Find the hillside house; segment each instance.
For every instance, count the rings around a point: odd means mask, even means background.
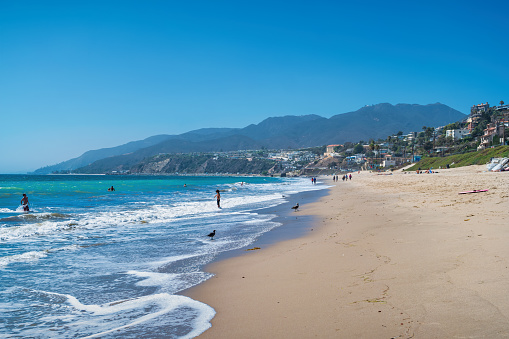
[[[490,107],[488,103],[484,103],[480,104],[471,106],[471,110],[470,114],[466,120],[467,125],[467,129],[471,132],[477,126],[478,122],[481,117],[482,114],[488,111],[489,107]]]
[[[481,137],[481,142],[479,146],[478,145],[478,150],[480,150],[484,149],[490,145],[490,144],[493,140],[494,136],[504,137],[504,133],[505,125],[502,123],[496,122],[498,123],[490,123],[484,131],[484,133]]]
[[[476,127],[481,116],[479,115],[481,114],[476,114],[474,115],[470,115],[466,120],[467,126],[467,130],[468,128],[469,132],[472,132],[475,127]]]
[[[417,136],[417,132],[410,132],[410,133],[405,136],[404,135],[404,140],[409,141],[410,141],[414,140]]]
[[[346,157],[345,161],[346,160],[349,163],[363,164],[366,160],[366,159],[364,154],[357,154],[350,156]]]
[[[480,104],[476,105],[473,105],[471,108],[471,115],[481,114],[487,112],[490,106],[489,106],[488,102]]]
[[[469,136],[471,131],[467,128],[464,129],[460,129],[446,130],[446,137],[452,137],[454,141],[455,140],[463,139],[464,137]]]
[[[326,145],[326,153],[323,155],[328,156],[332,156],[336,153],[334,149],[336,147],[342,147],[342,145],[336,144]]]

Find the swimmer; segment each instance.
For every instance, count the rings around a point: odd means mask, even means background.
[[[217,195],[213,196],[217,198],[217,207],[220,208],[221,208],[220,205],[220,191],[218,190],[216,190],[216,194]]]
[[[28,212],[29,210],[29,203],[28,198],[26,194],[23,194],[23,198],[21,199],[21,203],[23,207],[23,211],[24,211]]]

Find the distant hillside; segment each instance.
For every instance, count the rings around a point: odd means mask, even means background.
[[[240,129],[229,128],[203,129],[192,131],[179,135],[168,135],[158,136],[112,148],[87,152],[80,157],[61,164],[40,169],[35,173],[49,173],[55,170],[64,170],[82,168],[78,172],[97,173],[113,170],[127,169],[146,158],[163,153],[179,153],[225,151],[267,148],[272,149],[310,147],[336,143],[383,138],[400,131],[407,133],[413,131],[421,131],[422,126],[441,126],[464,119],[465,115],[445,105],[439,103],[427,105],[403,104],[393,105],[386,103],[364,107],[354,112],[339,114],[328,119],[317,115],[273,117]]]
[[[87,166],[77,169],[75,173],[102,173],[112,171],[130,170],[135,165],[139,163],[145,159],[159,154],[174,153],[208,152],[219,151],[233,151],[241,149],[260,149],[262,145],[247,137],[238,135],[211,140],[196,142],[187,141],[176,139],[171,139],[150,147],[144,148],[130,154],[122,155],[99,160]]]
[[[320,145],[331,143],[343,143],[347,141],[356,142],[356,141],[383,138],[401,131],[405,133],[422,130],[422,126],[442,126],[465,118],[464,114],[445,105],[439,103],[426,105],[402,104],[393,105],[385,103],[364,107],[354,112],[336,115],[326,120],[317,120],[307,124],[301,131],[299,143],[302,147]]]
[[[253,160],[244,159],[216,158],[210,155],[204,155],[194,156],[186,154],[168,154],[157,156],[143,161],[130,168],[132,173],[148,174],[163,173],[196,174],[196,173],[209,174],[221,173],[238,174],[255,174],[266,173],[276,165],[276,161],[265,159],[251,159]]]
[[[128,154],[136,151],[145,148],[158,144],[166,140],[175,139],[193,141],[202,141],[221,137],[226,133],[236,129],[226,128],[205,128],[178,135],[159,135],[150,137],[143,140],[135,141],[122,145],[110,148],[103,148],[103,149],[87,151],[79,157],[68,160],[55,165],[44,167],[36,170],[31,174],[49,174],[58,171],[72,171],[78,168],[84,167],[93,163],[98,160],[104,159],[106,158]]]
[[[139,141],[135,141],[116,147],[88,151],[79,157],[68,160],[55,165],[44,167],[36,170],[31,174],[48,174],[57,171],[67,171],[86,166],[98,160],[114,156],[130,153],[139,149],[151,146],[159,143],[171,137],[168,135],[157,135]]]

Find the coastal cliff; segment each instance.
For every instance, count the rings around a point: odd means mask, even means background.
[[[274,160],[255,158],[250,159],[242,158],[231,158],[219,157],[212,155],[169,154],[163,154],[145,159],[131,166],[127,164],[120,164],[114,168],[102,168],[99,162],[90,165],[79,169],[79,173],[98,173],[110,171],[127,171],[133,174],[232,174],[267,174],[276,164]]]

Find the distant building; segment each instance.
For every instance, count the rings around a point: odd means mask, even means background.
[[[415,139],[417,136],[417,132],[410,132],[409,134],[405,135],[403,139],[407,141],[411,141]]]
[[[345,160],[350,163],[355,162],[353,163],[359,164],[363,164],[366,160],[364,154],[354,154],[356,155],[348,156],[345,159]]]
[[[506,105],[494,106],[493,108],[498,111],[509,110],[509,104],[504,104]]]
[[[488,112],[489,106],[488,102],[476,105],[471,106],[471,111],[469,117],[466,119],[467,125],[468,123],[467,127],[470,132],[476,127],[478,122],[481,117],[482,113]]]
[[[450,148],[446,146],[438,146],[434,148],[434,152],[437,153],[441,153],[446,151]]]
[[[396,166],[396,161],[394,160],[387,159],[383,161],[382,166],[386,168],[393,166]]]
[[[495,136],[503,137],[504,136],[504,132],[505,126],[503,123],[497,123],[490,123],[484,131],[484,133],[481,137],[481,142],[479,146],[478,145],[478,150],[484,149],[489,146]]]
[[[471,132],[477,125],[480,118],[480,115],[478,115],[472,116],[472,115],[468,117],[466,121],[468,125],[467,124],[467,129]]]
[[[489,109],[490,106],[489,106],[488,102],[480,104],[476,105],[473,105],[471,108],[471,115],[481,114],[485,112]]]
[[[326,147],[326,151],[325,156],[330,156],[335,153],[335,152],[334,148],[337,147],[342,147],[342,145],[336,144],[330,144],[332,145],[327,145]]]
[[[446,137],[451,137],[455,140],[463,139],[465,137],[469,135],[470,135],[470,130],[467,128],[463,129],[460,129],[446,130]]]

